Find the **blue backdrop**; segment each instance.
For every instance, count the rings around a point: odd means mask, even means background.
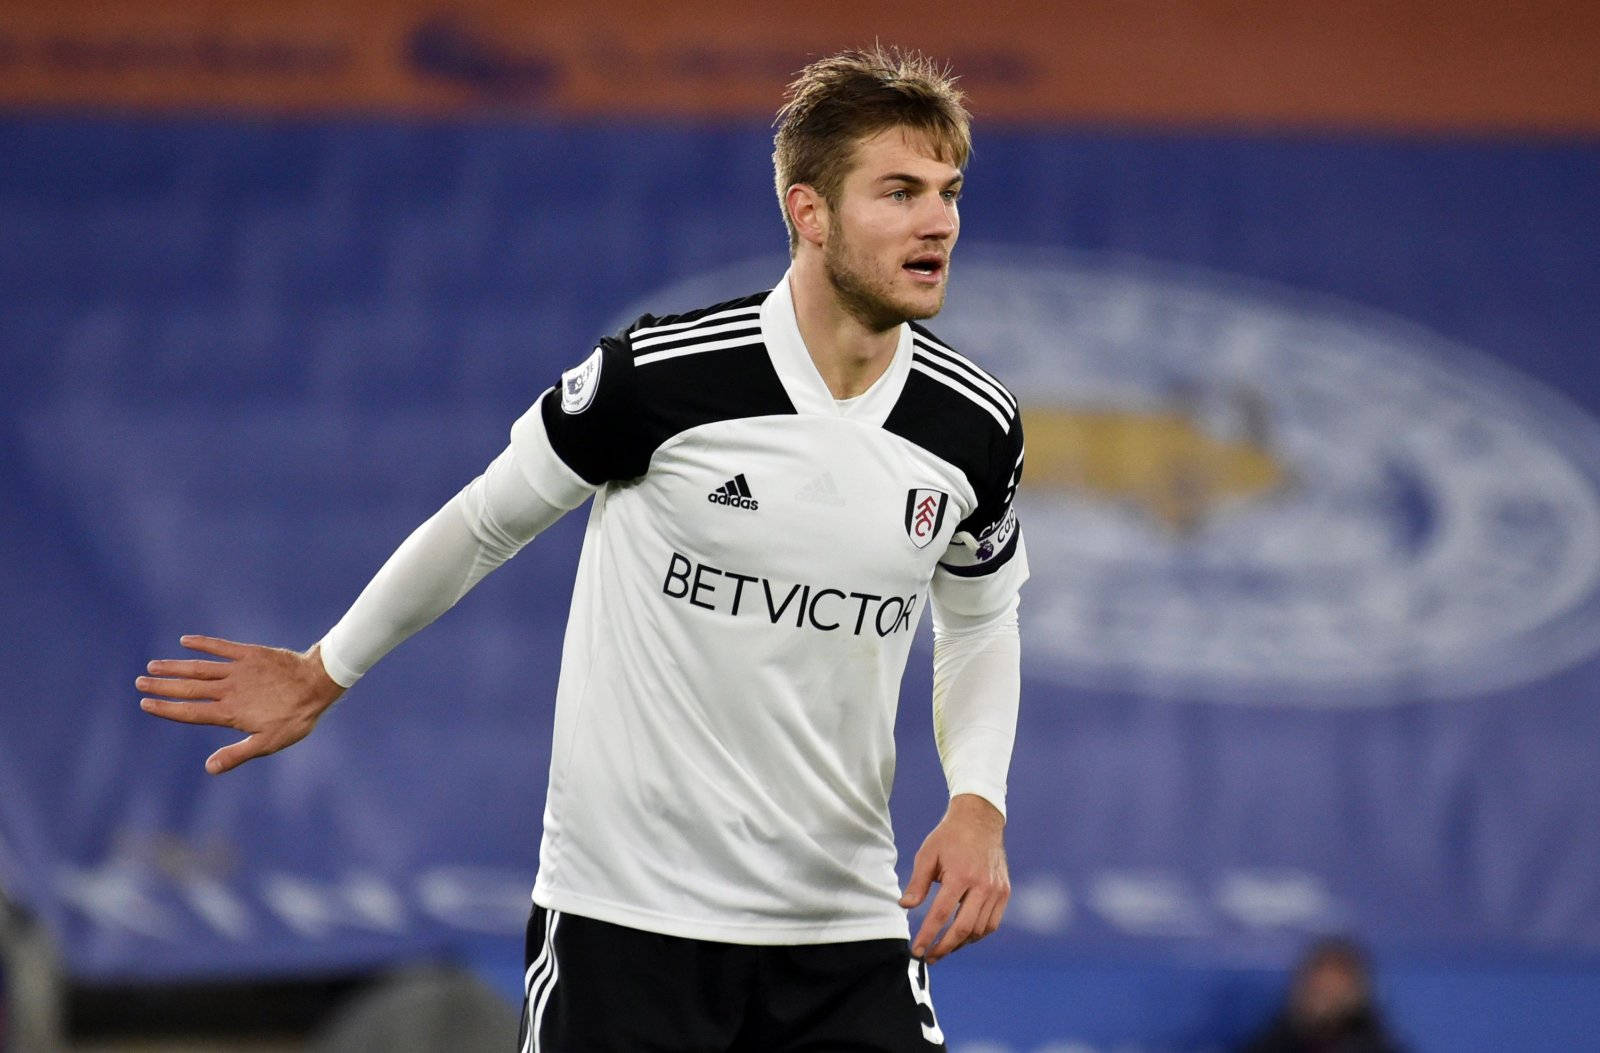
[[[1010,844],[1017,894],[1004,931],[935,974],[935,994],[971,1048],[1034,1049],[1054,1040],[1193,1050],[1232,1039],[1268,1007],[1280,969],[1315,932],[1352,931],[1375,948],[1391,1007],[1419,1048],[1567,1048],[1600,1025],[1600,620],[1599,149],[1592,144],[1127,134],[980,128],[948,313],[933,328],[1011,381],[1029,411],[1026,522],[1036,575],[1025,606],[1025,700],[1013,779]],[[2,633],[14,672],[0,707],[0,885],[47,920],[79,977],[137,979],[323,971],[430,953],[502,962],[512,974],[535,861],[557,655],[583,517],[571,516],[371,674],[304,744],[215,780],[200,765],[227,734],[165,724],[139,714],[131,678],[193,631],[303,648],[330,626],[389,550],[502,448],[510,422],[601,334],[646,308],[660,312],[773,284],[785,264],[764,127],[227,123],[11,117],[0,123],[0,355],[4,368]],[[906,676],[895,818],[907,860],[944,803],[929,727],[926,641]],[[1505,1031],[1451,1024],[1456,1007],[1505,990]]]

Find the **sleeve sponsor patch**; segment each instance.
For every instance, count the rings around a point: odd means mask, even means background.
[[[587,409],[592,402],[598,388],[603,358],[602,348],[597,346],[591,355],[581,364],[563,373],[561,377],[561,409],[568,414],[578,414]]]
[[[975,562],[981,563],[990,560],[997,554],[1005,550],[1017,527],[1017,519],[1014,507],[1008,507],[1002,518],[978,536],[974,554]]]
[[[999,520],[976,535],[965,531],[958,532],[939,564],[945,571],[963,577],[977,577],[992,573],[1008,562],[1015,553],[1019,534],[1019,523],[1014,509],[1008,507]]]

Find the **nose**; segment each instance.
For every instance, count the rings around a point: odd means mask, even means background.
[[[925,238],[936,239],[946,239],[953,238],[959,228],[959,217],[956,202],[944,199],[941,195],[933,194],[928,197],[932,204],[923,209],[920,219],[920,235]]]

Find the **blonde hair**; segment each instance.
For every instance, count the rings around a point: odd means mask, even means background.
[[[886,129],[899,127],[926,137],[940,160],[964,169],[971,152],[970,117],[951,71],[918,52],[907,53],[875,45],[871,50],[845,52],[816,61],[801,71],[785,92],[785,102],[776,115],[773,159],[776,188],[793,254],[800,240],[786,205],[787,189],[796,184],[810,185],[831,206],[837,206],[839,189],[853,164],[854,151],[861,141]]]

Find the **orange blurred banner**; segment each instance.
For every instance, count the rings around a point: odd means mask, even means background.
[[[1304,0],[1084,0],[1076,3],[949,0],[931,7],[842,0],[769,0],[765,3],[535,0],[309,2],[249,0],[0,0],[0,107],[214,111],[282,114],[359,112],[435,116],[484,114],[770,116],[787,79],[813,57],[876,40],[922,50],[955,65],[979,118],[1128,124],[1592,133],[1600,129],[1600,4],[1589,0],[1311,3]]]

